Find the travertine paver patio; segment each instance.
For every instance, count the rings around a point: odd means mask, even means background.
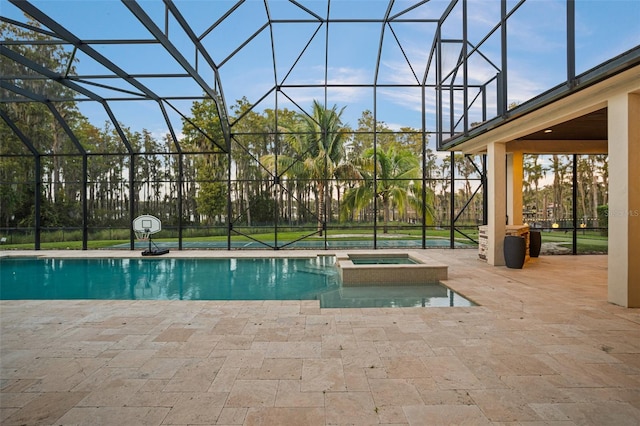
[[[640,310],[626,309],[606,303],[606,256],[547,256],[534,260],[522,270],[491,267],[477,260],[474,250],[428,250],[428,255],[450,265],[448,285],[483,305],[471,308],[356,309],[320,309],[317,302],[71,301],[0,301],[1,409],[0,421],[3,425],[32,424],[151,424],[296,425],[369,424],[425,425],[480,424],[640,425]],[[100,252],[59,252],[63,255],[105,255]],[[179,252],[175,256],[192,256],[193,252]]]

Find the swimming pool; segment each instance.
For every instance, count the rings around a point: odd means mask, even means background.
[[[387,288],[383,286],[343,289],[333,256],[318,256],[307,258],[125,258],[64,259],[29,257],[0,257],[0,300],[31,299],[113,299],[136,300],[319,300],[322,307],[473,306],[471,302],[441,284]]]

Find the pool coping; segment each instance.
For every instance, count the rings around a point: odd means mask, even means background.
[[[428,251],[435,250],[451,250],[446,248],[444,249],[417,249],[422,251],[399,249],[358,249],[300,250],[296,249],[286,250],[212,250],[172,250],[158,258],[283,258],[314,258],[320,256],[343,256],[348,253],[360,255],[369,255],[373,257],[394,256],[407,254],[425,263],[438,263],[428,255]],[[112,250],[108,249],[68,250],[0,250],[0,257],[33,257],[56,258],[143,258],[142,250],[138,248],[132,250]],[[150,259],[145,255],[144,258]]]

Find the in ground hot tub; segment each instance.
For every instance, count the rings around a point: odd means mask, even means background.
[[[447,279],[448,269],[447,265],[441,264],[424,255],[416,253],[375,253],[340,254],[336,256],[336,261],[342,281],[343,286],[393,285],[402,285],[435,283]]]

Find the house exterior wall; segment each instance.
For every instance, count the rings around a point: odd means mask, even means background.
[[[608,272],[608,300],[613,303],[628,307],[640,307],[640,234],[640,93],[623,93],[610,97],[608,108],[609,159],[609,204],[608,215],[609,239]]]

